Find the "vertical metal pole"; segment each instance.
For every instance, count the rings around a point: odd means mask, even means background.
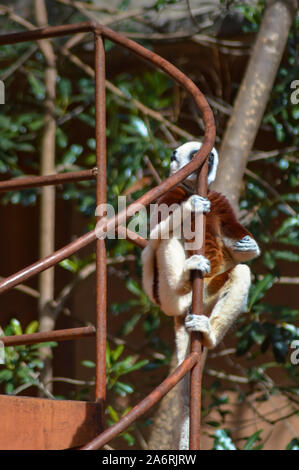
[[[202,353],[201,332],[193,332],[191,336],[191,352],[196,352],[200,358],[196,365],[192,369],[190,375],[190,434],[189,446],[190,450],[200,450],[200,436],[201,414],[202,358]],[[203,280],[200,271],[195,271],[193,277],[192,314],[203,314]],[[205,197],[207,193],[208,159],[207,157],[198,177],[197,187],[197,191],[200,195]],[[204,255],[205,249],[205,231],[206,225],[205,220],[205,216],[200,214],[199,217],[202,217],[202,247],[194,253]]]
[[[105,240],[97,240],[96,243],[96,370],[95,393],[95,399],[101,408],[101,426],[104,430],[104,413],[106,393],[106,294],[107,285],[106,274],[106,251]],[[98,171],[96,181],[96,205],[106,203],[106,110],[105,87],[105,54],[103,38],[100,34],[95,33],[94,37],[95,47],[95,88],[96,150],[96,159]]]

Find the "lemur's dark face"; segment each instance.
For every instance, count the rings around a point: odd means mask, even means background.
[[[200,142],[188,142],[175,149],[171,157],[170,168],[170,175],[175,173],[190,162],[202,145]],[[215,180],[218,163],[218,154],[215,148],[213,148],[209,155],[208,160],[208,184],[211,184]],[[186,181],[194,182],[196,179],[196,171],[186,178]]]

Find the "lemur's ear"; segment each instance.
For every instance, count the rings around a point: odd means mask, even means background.
[[[216,176],[219,159],[217,150],[213,147],[208,157],[208,185],[209,185],[215,180]]]

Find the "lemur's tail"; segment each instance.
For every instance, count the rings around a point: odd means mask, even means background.
[[[189,412],[190,405],[189,401],[190,395],[190,373],[188,373],[179,384],[179,405],[180,409],[179,416],[179,422],[176,428],[179,432],[179,437],[176,439],[179,450],[189,450],[189,418],[190,410]],[[174,317],[175,332],[176,350],[178,365],[180,365],[186,358],[189,352],[190,334],[185,327],[184,317]],[[204,347],[201,359],[201,367],[204,368],[208,349]]]
[[[179,405],[180,409],[178,426],[176,427],[179,431],[178,446],[179,450],[189,450],[189,378],[190,374],[188,373],[179,384]],[[189,350],[190,335],[188,331],[186,330],[183,317],[174,317],[176,347],[177,361],[179,366],[184,361],[188,354]]]

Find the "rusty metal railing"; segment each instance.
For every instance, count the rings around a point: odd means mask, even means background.
[[[99,220],[97,224],[97,233],[94,229],[45,258],[38,261],[0,282],[0,294],[5,292],[58,263],[93,242],[96,242],[96,325],[92,326],[13,336],[0,337],[5,346],[37,343],[50,340],[61,341],[93,336],[96,338],[96,368],[95,401],[99,404],[101,411],[101,434],[83,447],[83,449],[99,449],[125,429],[155,404],[190,371],[191,375],[190,398],[190,449],[196,450],[200,448],[201,375],[201,338],[199,333],[192,333],[191,342],[191,352],[187,359],[152,392],[114,425],[104,431],[104,412],[106,393],[105,349],[106,345],[106,254],[105,241],[97,237],[115,226],[125,233],[127,239],[142,249],[148,242],[120,225],[133,215],[140,205],[148,205],[195,171],[201,168],[198,184],[198,192],[205,197],[207,190],[207,157],[213,146],[215,138],[215,126],[212,112],[205,98],[193,82],[172,64],[158,55],[129,39],[96,22],[86,22],[74,24],[49,27],[23,32],[0,35],[0,45],[4,45],[70,35],[82,32],[91,32],[94,37],[95,101],[95,111],[96,167],[89,170],[43,176],[24,177],[0,182],[0,192],[47,185],[54,185],[77,181],[96,179],[96,205],[106,202],[106,136],[105,77],[105,60],[104,39],[106,38],[138,55],[170,76],[192,96],[203,116],[205,127],[205,133],[202,147],[188,165],[149,191],[110,220]],[[203,282],[199,272],[195,272],[193,283],[193,312],[199,315],[202,311]],[[204,254],[204,245],[199,253]],[[203,223],[205,232],[205,219]]]

